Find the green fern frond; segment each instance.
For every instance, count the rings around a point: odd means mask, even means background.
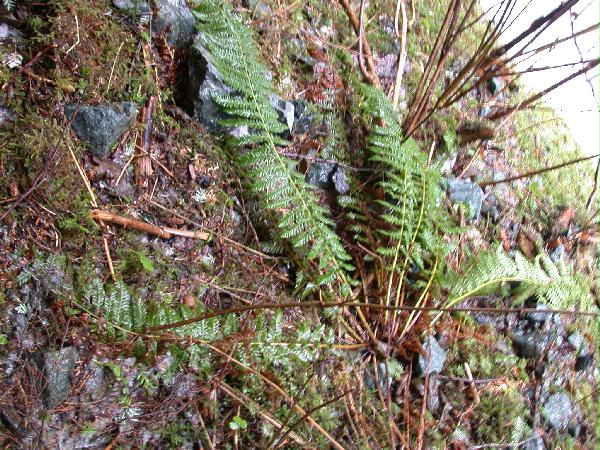
[[[451,232],[451,227],[441,204],[443,193],[440,187],[442,179],[438,168],[428,164],[427,157],[419,148],[415,141],[411,139],[404,141],[397,113],[393,109],[390,101],[380,90],[367,86],[361,86],[365,99],[364,109],[380,122],[375,125],[369,138],[371,161],[383,169],[384,175],[379,184],[386,196],[377,202],[383,211],[379,217],[386,223],[386,227],[377,229],[381,244],[377,251],[387,262],[388,270],[403,273],[409,263],[417,267],[421,270],[425,269],[425,261],[436,255],[443,255],[447,246],[441,238],[443,232]]]
[[[229,117],[224,123],[228,126],[248,126],[249,132],[244,136],[231,139],[232,143],[245,152],[239,157],[239,163],[245,170],[253,191],[259,194],[266,208],[276,213],[280,218],[279,222],[280,238],[289,241],[309,267],[311,260],[318,260],[319,273],[315,276],[299,278],[304,282],[304,294],[326,285],[336,285],[339,296],[346,297],[351,293],[351,284],[344,272],[353,268],[349,263],[351,259],[334,230],[334,225],[327,210],[319,205],[317,197],[296,168],[296,162],[280,154],[279,148],[290,144],[279,135],[288,128],[278,120],[278,114],[272,105],[269,97],[273,91],[266,67],[259,62],[259,55],[252,31],[233,15],[230,4],[215,0],[201,2],[195,12],[200,21],[200,41],[210,52],[210,61],[222,76],[224,83],[232,88],[234,93],[230,95],[215,95],[214,100]]]
[[[502,283],[511,282],[518,282],[519,286],[515,289],[515,304],[522,304],[528,297],[535,295],[540,303],[552,308],[574,308],[587,311],[593,304],[589,289],[585,279],[577,274],[562,260],[555,265],[546,254],[541,254],[530,261],[517,251],[513,258],[506,254],[499,245],[495,250],[480,253],[474,260],[468,270],[463,274],[457,275],[450,292],[448,308],[467,298],[479,293],[496,288]]]

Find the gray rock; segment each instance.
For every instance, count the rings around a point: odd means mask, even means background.
[[[575,371],[583,371],[587,369],[591,364],[593,361],[593,355],[589,354],[584,354],[577,356],[575,363]]]
[[[262,1],[258,0],[247,0],[247,7],[251,10],[253,17],[261,19],[265,19],[272,16],[272,12],[270,6]]]
[[[532,322],[540,323],[544,323],[547,320],[551,318],[552,314],[548,313],[540,312],[529,312],[527,315],[528,320]],[[536,307],[537,310],[543,310],[548,309],[548,306],[543,304],[538,304]]]
[[[553,263],[557,264],[560,260],[565,258],[566,254],[566,250],[563,244],[559,244],[549,255],[550,258]]]
[[[426,354],[424,355],[419,354],[417,361],[417,376],[423,377],[427,374],[438,373],[442,372],[446,357],[446,353],[438,343],[434,336],[427,336],[422,344]]]
[[[536,433],[535,436],[532,436],[532,439],[528,440],[521,448],[524,450],[545,450],[546,447],[545,447],[543,439]]]
[[[126,12],[130,14],[139,15],[147,15],[151,13],[150,7],[148,1],[144,0],[113,0],[112,3],[114,7],[122,11]]]
[[[440,406],[440,396],[439,394],[440,382],[437,376],[433,375],[429,379],[429,388],[427,397],[426,402],[426,406],[429,411],[435,416],[437,416]]]
[[[501,90],[504,86],[504,81],[499,77],[494,77],[487,81],[487,87],[490,92],[490,93],[495,94]]]
[[[517,354],[522,357],[529,358],[535,358],[542,355],[549,341],[549,337],[537,332],[515,335],[513,338],[513,345]]]
[[[309,168],[306,178],[308,183],[316,187],[329,191],[334,191],[339,194],[346,194],[350,188],[348,179],[345,170],[337,164],[333,162],[314,162]]]
[[[568,394],[562,392],[551,395],[543,405],[543,414],[550,428],[561,431],[567,427],[573,414],[573,406],[570,398]]]
[[[478,220],[480,215],[484,195],[482,189],[476,184],[469,181],[458,179],[447,179],[447,188],[450,201],[455,204],[460,203],[464,203],[468,205],[471,212],[470,219],[473,220]]]
[[[21,32],[4,22],[0,22],[0,43],[10,44],[15,45],[19,47],[26,42]]]
[[[481,214],[489,218],[493,223],[497,223],[499,218],[499,212],[497,208],[495,206],[487,204],[488,203],[483,203],[481,209]]]
[[[91,153],[96,157],[105,158],[108,154],[111,148],[130,125],[136,114],[136,108],[134,104],[130,102],[123,102],[119,105],[112,106],[108,105],[97,105],[93,106],[83,105],[77,110],[77,106],[72,104],[65,107],[65,113],[68,120],[72,120],[72,127],[78,138],[85,142],[90,148]],[[76,111],[76,116],[72,118]]]
[[[291,132],[293,130],[295,118],[295,106],[293,102],[286,101],[282,99],[276,94],[271,94],[270,99],[271,103],[278,113],[281,121],[286,124]]]
[[[308,133],[313,126],[316,119],[315,114],[311,112],[304,101],[300,100],[296,100],[293,102],[294,106],[294,125],[292,131],[293,134],[304,134]]]
[[[187,102],[187,108],[192,116],[203,124],[210,131],[214,133],[222,133],[226,130],[220,125],[220,121],[226,118],[226,114],[222,113],[218,105],[213,100],[213,95],[226,95],[231,93],[232,89],[224,83],[221,75],[214,65],[209,62],[210,56],[208,49],[204,46],[202,33],[200,33],[195,36],[191,49],[190,61],[188,69],[188,75],[187,84],[183,100]]]
[[[192,41],[195,30],[195,19],[191,10],[186,4],[185,0],[155,0],[156,13],[152,25],[153,32],[160,33],[165,32],[167,42],[170,46],[177,47],[183,47],[187,45]]]
[[[15,121],[17,116],[14,112],[4,106],[0,103],[0,127],[2,127],[6,125],[11,122]]]
[[[50,409],[54,408],[67,398],[73,371],[79,356],[75,347],[67,347],[57,351],[46,354],[43,359],[44,388],[42,398],[45,406]]]
[[[578,352],[582,348],[585,341],[585,340],[584,336],[580,334],[575,332],[570,334],[567,339],[568,343],[572,346],[575,351]]]

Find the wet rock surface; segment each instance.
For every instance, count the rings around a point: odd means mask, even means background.
[[[427,336],[424,340],[422,344],[425,354],[423,355],[419,355],[417,359],[417,373],[419,377],[423,377],[428,374],[441,373],[443,369],[446,358],[446,353],[442,347],[439,344],[435,337],[431,336]]]
[[[548,398],[548,399],[544,404],[544,416],[549,426],[552,428],[560,431],[566,429],[573,414],[573,407],[571,399],[567,393],[556,393]]]
[[[130,14],[141,15],[146,15],[151,13],[150,4],[145,0],[112,0],[113,5],[118,9],[126,12]]]
[[[339,194],[346,194],[350,188],[349,182],[344,168],[337,163],[329,162],[314,162],[310,167],[307,173],[306,179],[308,183],[316,187]]]
[[[449,199],[453,204],[464,203],[468,205],[470,213],[468,218],[472,220],[479,220],[483,199],[483,192],[477,184],[472,182],[460,179],[446,179]]]
[[[195,19],[190,9],[184,0],[155,0],[155,15],[152,26],[153,31],[159,33],[165,33],[168,44],[173,47],[183,47],[191,42],[195,31]]]
[[[76,348],[72,347],[67,347],[58,351],[48,353],[42,356],[37,356],[43,360],[41,364],[44,377],[44,385],[42,397],[45,406],[50,409],[55,408],[68,397],[69,393],[71,380],[76,363],[78,359],[78,352]]]
[[[135,105],[130,102],[124,102],[117,105],[78,105],[73,104],[65,107],[65,114],[68,120],[72,121],[71,126],[78,138],[88,145],[92,154],[97,157],[106,157],[112,147],[123,133],[127,130],[135,117],[137,111]]]

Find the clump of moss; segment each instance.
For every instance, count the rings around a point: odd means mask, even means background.
[[[508,443],[519,440],[525,433],[527,427],[526,420],[528,413],[522,394],[518,388],[511,386],[500,392],[488,390],[481,393],[480,397],[481,401],[476,410],[472,418],[471,425],[474,439],[478,443]]]

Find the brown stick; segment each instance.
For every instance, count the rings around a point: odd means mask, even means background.
[[[575,315],[597,317],[599,312],[575,311],[576,310],[553,309],[519,308],[502,308],[480,307],[465,308],[423,307],[418,308],[407,306],[389,306],[377,304],[354,302],[346,302],[324,303],[317,300],[315,301],[309,301],[285,303],[265,303],[250,305],[245,305],[233,307],[222,310],[218,310],[168,324],[148,328],[149,332],[160,331],[175,328],[213,318],[229,314],[249,311],[271,309],[302,308],[317,308],[346,307],[367,307],[372,309],[400,311],[419,311],[452,312],[472,312],[496,314],[511,313],[525,313],[534,312],[544,314],[556,314]]]
[[[167,227],[159,227],[148,223],[114,214],[108,211],[97,209],[91,210],[91,217],[96,220],[104,221],[114,223],[135,229],[167,239],[171,238],[175,235],[203,240],[208,240],[210,236],[209,233],[198,231],[180,230]]]
[[[362,44],[364,51],[369,72],[362,73],[363,75],[368,82],[374,86],[380,87],[380,82],[376,70],[371,50],[368,41],[361,31],[360,22],[348,0],[338,0],[344,9],[357,36],[362,37]],[[361,57],[359,54],[359,61]]]
[[[147,178],[153,174],[152,163],[150,155],[150,149],[153,121],[153,116],[156,108],[157,98],[156,96],[150,96],[147,101],[145,106],[140,114],[141,118],[140,121],[144,123],[145,127],[138,139],[138,144],[140,152],[137,161],[135,174],[136,184],[139,187],[143,187]]]
[[[569,161],[553,166],[547,167],[537,170],[528,172],[524,174],[511,177],[500,180],[494,181],[487,181],[478,184],[482,189],[486,186],[490,186],[512,181],[533,176],[542,173],[558,169],[567,166],[575,164],[583,161],[596,158],[600,156],[599,154],[597,154],[592,156],[584,157]]]

